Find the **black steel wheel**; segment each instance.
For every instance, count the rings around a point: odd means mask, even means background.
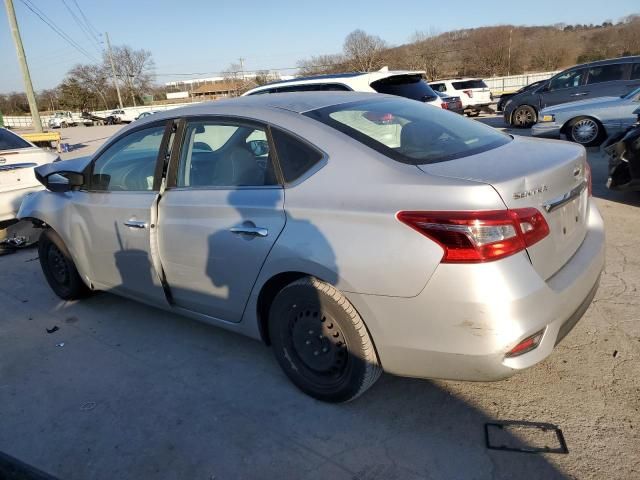
[[[535,109],[531,106],[527,105],[522,105],[515,110],[512,115],[512,125],[519,128],[528,128],[537,122],[537,113]]]
[[[67,249],[62,240],[57,233],[50,229],[45,229],[40,237],[38,244],[39,258],[42,269],[46,279],[53,291],[61,298],[65,300],[77,299],[86,296],[90,291],[81,278],[71,257]]]
[[[290,284],[282,289],[273,301],[269,316],[269,331],[275,355],[281,367],[296,386],[314,398],[330,402],[343,402],[353,400],[369,388],[379,378],[381,371],[372,341],[362,320],[348,300],[332,286],[315,278],[307,277]]]

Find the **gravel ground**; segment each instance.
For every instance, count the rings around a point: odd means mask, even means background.
[[[231,479],[235,478],[376,479],[538,478],[621,479],[640,478],[640,338],[639,305],[640,271],[638,252],[640,194],[616,194],[605,189],[606,163],[597,150],[588,156],[594,172],[594,195],[607,227],[607,264],[597,297],[583,319],[546,361],[507,380],[494,383],[471,383],[404,379],[386,375],[364,396],[348,405],[325,405],[298,393],[280,371],[269,349],[257,342],[102,292],[80,302],[60,302],[51,292],[43,279],[34,248],[0,258],[0,450],[64,479],[155,478]],[[483,425],[496,419],[553,423],[563,430],[570,454],[529,454],[486,450]],[[79,146],[64,158],[87,154],[120,127],[77,127],[63,131],[67,142]],[[501,128],[500,117],[481,117],[481,121]],[[53,334],[45,331],[55,325],[60,329]]]

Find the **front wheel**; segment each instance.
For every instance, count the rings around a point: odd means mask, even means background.
[[[519,107],[513,112],[512,117],[512,125],[519,128],[528,128],[537,122],[537,114],[536,110],[532,107],[528,105],[524,105]]]
[[[579,117],[571,121],[568,126],[568,135],[571,140],[586,147],[592,146],[596,146],[602,143],[604,139],[604,129],[598,121],[589,117]]]
[[[304,392],[317,399],[329,402],[345,402],[355,399],[373,385],[382,373],[372,340],[361,318],[349,301],[334,287],[315,278],[305,277],[286,286],[277,295],[272,304],[269,314],[269,332],[277,361],[293,383]]]
[[[41,235],[38,242],[39,259],[45,278],[56,295],[65,300],[69,300],[81,298],[87,295],[90,291],[81,278],[68,250],[59,235],[50,229],[45,229]]]

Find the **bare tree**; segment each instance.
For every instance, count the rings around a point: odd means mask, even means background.
[[[143,49],[135,50],[128,46],[117,46],[112,49],[117,77],[123,82],[129,95],[131,96],[134,106],[136,106],[136,98],[152,86],[153,75],[152,72],[155,65],[152,56],[151,52]],[[108,65],[109,60],[105,52],[103,64]]]
[[[358,29],[350,33],[345,39],[343,47],[343,51],[346,58],[347,65],[354,70],[366,72],[375,70],[381,67],[382,55],[387,46],[386,42],[377,36],[368,34],[362,30]]]
[[[337,73],[344,71],[346,67],[345,64],[345,60],[343,56],[339,54],[327,54],[323,55],[313,56],[308,59],[301,60],[296,63],[299,69],[299,74],[303,76],[311,75]]]
[[[68,75],[73,77],[87,90],[92,92],[101,99],[106,111],[109,107],[107,100],[105,86],[109,85],[109,71],[105,65],[86,65],[78,64],[69,71]]]

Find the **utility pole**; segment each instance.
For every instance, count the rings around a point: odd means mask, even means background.
[[[32,118],[32,123],[34,130],[38,133],[42,132],[42,125],[39,113],[31,79],[21,38],[14,9],[13,0],[5,0],[6,11],[17,52],[18,59],[22,72],[26,94],[28,101]]]
[[[508,58],[508,75],[506,76],[510,76],[511,60],[512,37],[512,29],[510,29],[509,34],[509,39]]]
[[[117,82],[115,67],[112,54],[111,46],[109,38],[108,32],[105,32],[106,39],[108,48],[108,53],[110,61],[112,72],[113,78],[113,82],[116,89],[119,103],[120,110],[124,108],[118,83]]]
[[[241,83],[241,88],[244,88],[245,81],[244,74],[244,58],[240,57],[239,60],[240,67]],[[237,86],[236,89],[236,95],[240,94],[239,93]]]

